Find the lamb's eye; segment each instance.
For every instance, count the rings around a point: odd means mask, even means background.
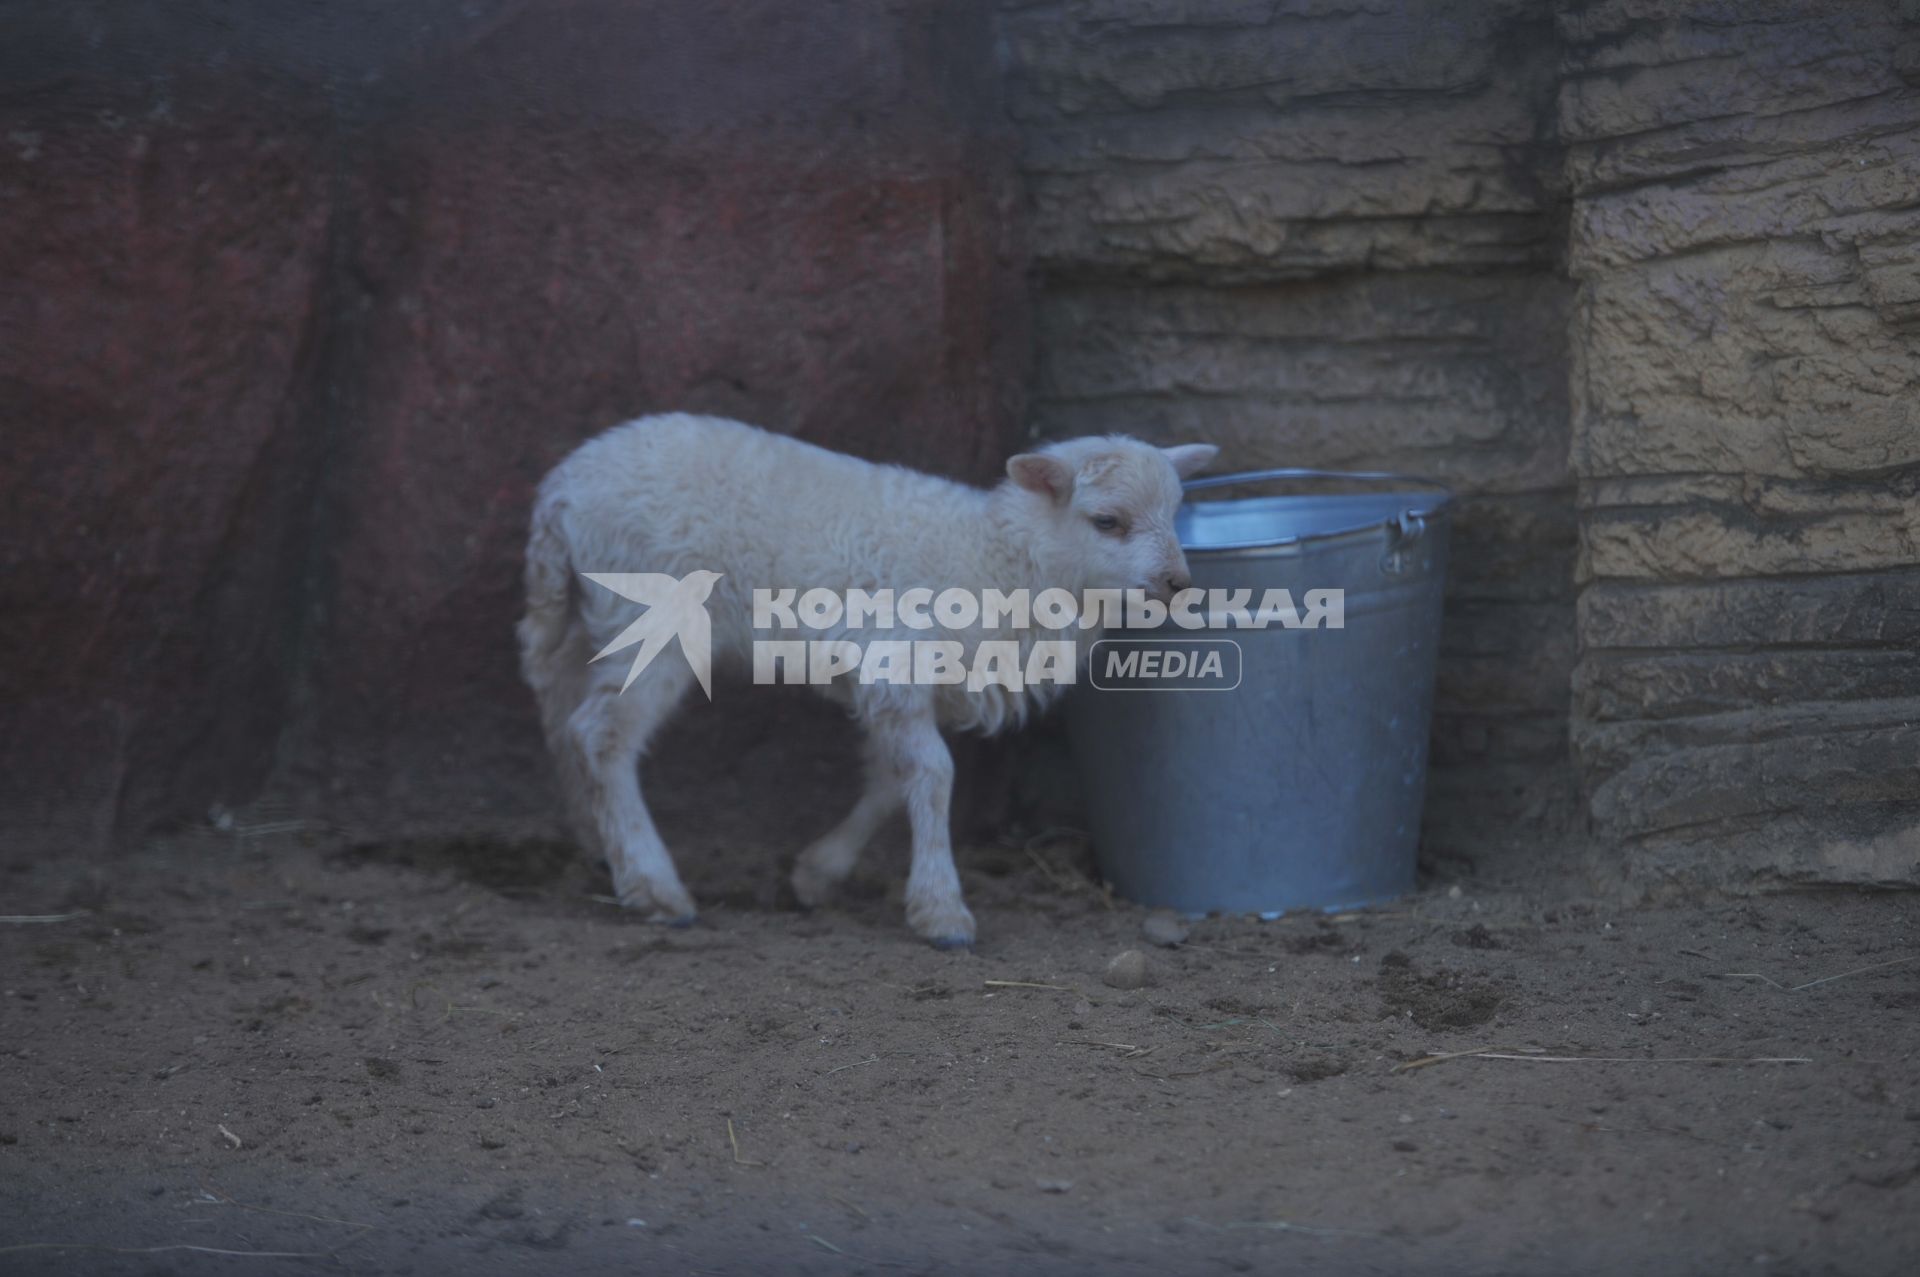
[[[1120,531],[1121,527],[1120,521],[1116,516],[1109,514],[1098,514],[1090,516],[1090,521],[1097,530],[1106,533],[1114,533]]]

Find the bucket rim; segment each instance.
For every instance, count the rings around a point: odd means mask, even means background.
[[[1404,537],[1417,536],[1428,520],[1446,514],[1453,501],[1453,492],[1440,482],[1397,473],[1378,471],[1341,471],[1306,468],[1277,468],[1202,477],[1184,482],[1183,493],[1277,481],[1317,480],[1388,484],[1420,490],[1411,494],[1430,498],[1424,503],[1401,511],[1396,517],[1370,519],[1364,522],[1312,532],[1213,544],[1202,547],[1185,547],[1191,552],[1208,553],[1292,546],[1346,537],[1381,527],[1397,528]]]

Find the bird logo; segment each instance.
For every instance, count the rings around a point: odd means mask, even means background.
[[[660,573],[581,573],[589,580],[625,598],[643,605],[646,610],[590,660],[594,662],[639,643],[640,647],[621,689],[625,691],[675,636],[679,638],[682,652],[702,689],[711,701],[711,623],[704,605],[721,573],[698,569],[679,579]]]

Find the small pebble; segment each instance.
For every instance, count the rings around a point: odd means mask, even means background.
[[[1063,1194],[1069,1191],[1073,1186],[1073,1181],[1069,1180],[1047,1179],[1036,1179],[1035,1185],[1042,1193]]]
[[[1149,983],[1150,975],[1146,954],[1138,950],[1129,949],[1116,956],[1109,964],[1103,976],[1104,983],[1113,988],[1125,990],[1138,989]]]
[[[1188,939],[1191,929],[1190,924],[1178,914],[1170,910],[1156,910],[1148,914],[1142,925],[1142,937],[1154,945],[1171,948],[1180,945]]]

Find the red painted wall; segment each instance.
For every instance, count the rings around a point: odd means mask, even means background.
[[[0,429],[0,610],[0,825],[86,846],[251,798],[271,777],[403,818],[502,819],[546,805],[545,782],[511,644],[526,507],[539,476],[582,438],[635,414],[681,408],[736,416],[860,454],[978,479],[990,476],[1018,434],[1028,338],[1017,188],[983,10],[970,5],[517,1],[466,5],[79,5],[20,23],[0,57]]]

